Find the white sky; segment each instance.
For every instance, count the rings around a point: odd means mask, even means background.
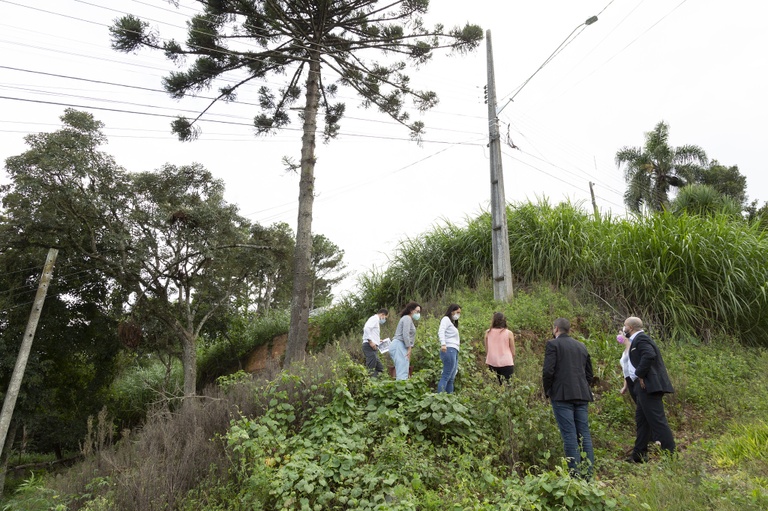
[[[662,119],[670,124],[672,145],[697,144],[724,165],[737,165],[747,178],[749,199],[768,200],[768,175],[761,146],[767,138],[768,2],[757,0],[530,0],[505,2],[501,0],[433,0],[428,20],[450,27],[470,21],[491,30],[499,105],[540,66],[574,28],[602,10],[598,22],[584,29],[552,62],[542,69],[500,115],[501,128],[521,150],[502,148],[507,200],[519,201],[546,196],[554,203],[566,199],[589,202],[589,181],[594,182],[599,209],[622,216],[624,181],[612,158],[622,145],[641,146],[644,134]],[[376,111],[363,109],[349,90],[339,94],[349,99],[339,138],[317,148],[316,185],[313,232],[324,234],[344,250],[350,271],[358,275],[383,264],[405,236],[415,236],[446,219],[458,224],[487,207],[489,200],[488,122],[482,87],[486,84],[486,48],[484,42],[475,54],[464,56],[435,55],[431,64],[411,73],[414,82],[437,92],[442,102],[422,118],[428,129],[422,148],[409,141],[406,130]],[[24,134],[57,129],[65,106],[40,102],[62,103],[173,116],[198,112],[208,101],[190,98],[177,102],[161,91],[161,78],[175,67],[157,51],[128,55],[111,50],[107,27],[125,12],[148,19],[163,37],[184,40],[184,22],[200,7],[195,1],[183,0],[178,10],[163,0],[0,0],[0,161],[25,151]],[[91,109],[105,125],[110,144],[103,149],[130,171],[153,170],[168,162],[178,165],[199,162],[226,183],[228,201],[238,204],[242,215],[265,226],[283,220],[296,229],[298,176],[284,173],[281,161],[285,155],[299,161],[301,124],[297,121],[274,137],[254,138],[251,123],[259,107],[244,104],[216,105],[205,118],[234,124],[204,122],[200,140],[181,144],[169,133],[170,118]],[[41,72],[148,88],[157,92],[43,75]],[[244,87],[238,101],[255,103],[258,84]],[[354,288],[354,275],[341,288]],[[281,77],[272,77],[268,83],[281,84]]]

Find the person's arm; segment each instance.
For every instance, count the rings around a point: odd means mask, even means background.
[[[593,379],[593,369],[590,355],[587,352],[587,356],[585,366],[585,371],[587,383],[590,387],[591,386]]]
[[[624,384],[620,391],[620,394],[625,394],[628,390],[628,385],[625,377],[624,380]]]
[[[410,359],[412,348],[415,343],[415,339],[416,329],[412,317],[408,316],[405,316],[406,322],[403,329],[403,334],[404,338],[408,338],[408,341],[404,343],[407,345],[407,358]]]
[[[509,344],[512,356],[514,361],[516,354],[515,341],[513,332],[510,330],[508,330],[509,338]]]
[[[441,345],[441,352],[447,352],[446,339],[446,331],[448,327],[451,323],[449,318],[443,317],[440,323],[438,331],[438,338]]]
[[[488,335],[490,331],[490,329],[489,329],[485,331],[484,340],[484,346],[487,353],[488,347]]]
[[[548,341],[546,345],[544,362],[542,372],[542,378],[545,394],[548,398],[554,379],[554,377],[557,360],[557,351],[552,341]]]

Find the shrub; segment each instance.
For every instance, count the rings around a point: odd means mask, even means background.
[[[155,357],[125,369],[121,375],[114,381],[110,389],[110,396],[108,404],[109,411],[121,428],[138,426],[145,418],[147,411],[172,397],[182,395],[183,374],[181,364],[177,359],[167,364]]]
[[[595,485],[581,479],[568,477],[567,472],[567,467],[558,466],[552,471],[548,471],[538,474],[530,474],[525,477],[522,486],[521,491],[517,492],[519,509],[541,510],[540,511],[560,509],[575,511],[597,511],[625,509],[618,499],[611,497],[602,489]]]

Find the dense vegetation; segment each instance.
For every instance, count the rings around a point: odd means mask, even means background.
[[[717,334],[728,333],[745,341],[768,345],[768,268],[765,263],[766,237],[758,222],[750,223],[725,215],[700,216],[667,212],[631,220],[605,217],[597,221],[574,204],[564,203],[554,206],[542,201],[538,204],[528,203],[509,207],[508,220],[513,275],[524,284],[547,282],[557,286],[570,286],[594,295],[618,317],[634,312],[655,325],[664,335],[676,340],[708,339]],[[449,289],[465,285],[472,287],[488,276],[491,266],[491,252],[487,234],[490,230],[490,215],[482,215],[468,221],[464,227],[448,223],[418,238],[406,240],[385,272],[365,280],[363,295],[379,303],[400,303],[413,296],[436,296]]]
[[[677,509],[756,510],[768,507],[768,384],[768,354],[765,347],[765,239],[758,227],[726,216],[695,217],[666,213],[638,220],[593,219],[568,203],[554,206],[525,204],[510,209],[510,234],[513,269],[520,282],[512,304],[494,304],[488,280],[487,216],[469,220],[464,228],[449,224],[405,243],[387,270],[362,281],[361,291],[312,321],[314,356],[284,372],[273,366],[254,377],[241,372],[223,376],[186,407],[162,401],[151,411],[142,429],[116,436],[107,413],[94,421],[84,445],[85,460],[55,479],[28,478],[7,509],[211,509]],[[591,353],[599,378],[590,417],[597,460],[595,481],[588,483],[566,477],[561,460],[563,446],[540,384],[541,359],[553,317],[568,316]],[[633,406],[617,392],[621,385],[615,329],[628,312],[641,314],[660,343],[676,392],[666,399],[668,415],[681,451],[677,459],[662,459],[656,454],[649,465],[629,466],[621,461],[633,441]],[[375,306],[400,304],[405,297],[418,297],[424,310],[413,358],[415,377],[406,382],[370,381],[363,367],[357,330]],[[253,344],[266,342],[284,326],[284,320],[232,322],[225,347],[214,341],[200,346],[199,359],[212,377],[234,366]],[[483,365],[482,334],[495,310],[505,311],[517,333],[518,355],[513,386],[499,387]],[[434,394],[440,368],[436,339],[437,323],[446,303],[462,304],[460,370],[454,395]],[[139,386],[122,379],[124,400]],[[390,320],[383,334],[392,335],[396,322]]]

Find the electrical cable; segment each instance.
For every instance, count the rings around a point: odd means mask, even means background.
[[[579,81],[564,91],[561,95],[565,94],[570,89],[578,85],[591,76],[627,49],[643,36],[664,20],[667,17],[689,0],[683,0],[649,27],[612,56],[601,64],[591,72],[585,76]]]
[[[529,125],[529,130],[538,133],[539,137],[543,137],[551,141],[564,152],[579,157],[579,155],[586,156],[593,158],[593,154],[583,150],[581,146],[576,146],[572,144],[565,142],[560,139],[555,139],[552,135],[552,131],[546,128],[538,127],[536,121],[521,111],[517,111],[517,117],[518,121]],[[625,183],[615,171],[617,169],[601,166],[596,169],[600,172],[604,180],[607,180],[619,187],[623,187]]]
[[[545,171],[536,166],[524,161],[504,151],[501,151],[502,154],[518,162],[523,164],[544,174],[552,178],[576,189],[580,189],[581,187],[577,185],[567,181],[555,175]],[[614,202],[609,200],[602,199],[609,203],[619,207],[625,207],[619,205]]]
[[[507,102],[512,102],[515,98],[531,80],[541,70],[550,62],[566,47],[581,34],[586,26],[594,22],[591,18],[576,27],[544,61],[536,70],[533,74],[526,79],[522,84],[508,94],[502,97],[499,101],[503,101],[506,97],[511,95]],[[574,33],[581,28],[581,30],[574,36]]]
[[[176,116],[158,113],[133,111],[122,109],[65,103],[4,96],[0,96],[0,99],[33,103],[40,104],[44,104],[104,111],[164,118],[176,118]],[[413,141],[409,138],[345,132],[339,132],[339,136],[344,136],[385,140],[408,141]],[[252,124],[232,121],[227,121],[215,119],[200,119],[200,122],[206,122],[220,124],[243,126],[252,126]],[[447,141],[423,139],[421,143],[426,144],[428,143],[435,144],[462,145],[452,141]],[[302,128],[280,127],[275,129],[279,131],[303,131]],[[320,129],[315,133],[323,133]]]
[[[394,175],[408,169],[436,156],[456,146],[463,145],[476,145],[472,139],[467,141],[446,147],[406,165],[395,170],[383,174],[379,174],[372,178],[327,191],[323,196],[317,198],[315,202],[324,201],[338,196],[341,194],[371,183],[379,179],[384,175]],[[248,217],[279,208],[291,207],[290,208],[263,218],[259,219],[259,222],[268,222],[294,210],[298,203],[297,199],[292,201],[253,212],[242,215]]]

